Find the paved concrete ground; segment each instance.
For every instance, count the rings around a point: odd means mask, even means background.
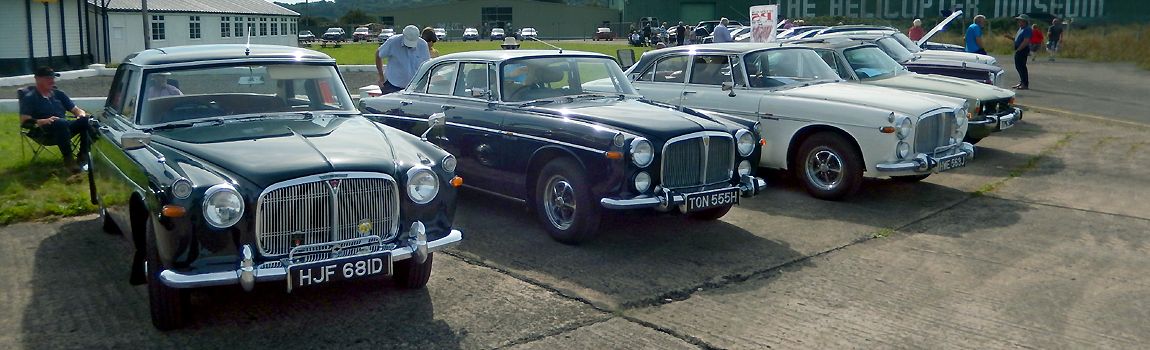
[[[95,217],[12,225],[0,229],[0,348],[100,348],[137,346],[171,348],[468,348],[563,349],[813,348],[1143,348],[1150,343],[1150,252],[1149,167],[1150,127],[1032,112],[1015,128],[984,140],[971,166],[911,184],[869,179],[858,195],[842,203],[811,199],[789,178],[771,173],[772,187],[764,196],[748,200],[717,223],[688,222],[674,216],[631,211],[608,218],[597,241],[573,248],[552,242],[518,203],[467,190],[462,196],[457,223],[465,233],[464,244],[436,257],[434,274],[426,290],[406,292],[382,278],[287,294],[280,283],[262,284],[250,295],[235,287],[212,288],[194,294],[195,319],[187,329],[160,334],[149,326],[145,288],[126,285],[128,247],[120,239],[101,233]]]
[[[1139,68],[1132,63],[1096,62],[1071,59],[1058,59],[1054,62],[1049,62],[1043,52],[1036,61],[1027,63],[1031,79],[1030,91],[1018,91],[1018,101],[1027,105],[1051,108],[1078,114],[1085,114],[1127,121],[1150,124],[1150,99],[1145,98],[1150,95],[1150,71]],[[1019,79],[1012,58],[1008,56],[997,56],[999,63],[1007,72],[1003,85],[1007,87],[1018,83]]]

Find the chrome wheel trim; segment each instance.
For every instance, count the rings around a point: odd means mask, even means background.
[[[843,169],[844,168],[842,158],[831,149],[825,146],[819,146],[812,150],[806,158],[805,165],[805,173],[808,182],[818,188],[827,191],[833,190],[843,183],[845,175]]]
[[[558,175],[554,175],[547,181],[542,200],[545,212],[552,226],[561,230],[567,230],[574,224],[576,211],[576,201],[574,189],[568,180],[563,177]]]

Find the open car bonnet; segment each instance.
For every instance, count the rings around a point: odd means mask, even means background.
[[[922,47],[924,43],[928,42],[932,37],[942,30],[945,26],[949,25],[952,21],[963,14],[963,11],[957,10],[934,27],[925,35],[915,43],[920,47]]]

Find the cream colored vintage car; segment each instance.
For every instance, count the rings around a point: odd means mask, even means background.
[[[811,195],[825,199],[840,199],[856,190],[864,177],[888,177],[916,182],[932,174],[965,166],[974,156],[974,146],[962,141],[967,129],[967,113],[962,99],[844,82],[811,48],[755,43],[730,43],[684,46],[648,52],[627,73],[633,84],[645,98],[665,103],[670,107],[698,109],[753,118],[761,121],[761,133],[768,142],[761,156],[761,167],[793,170]]]

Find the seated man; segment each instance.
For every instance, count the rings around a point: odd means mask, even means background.
[[[163,73],[153,73],[149,75],[150,79],[147,87],[145,90],[145,99],[151,99],[159,97],[172,96],[178,96],[183,94],[180,89],[168,83],[168,79],[171,73],[161,72]]]
[[[19,113],[22,126],[33,131],[33,135],[50,140],[58,146],[63,156],[66,168],[74,173],[80,170],[73,153],[71,140],[76,134],[86,135],[88,127],[88,117],[86,112],[75,105],[71,99],[63,92],[56,89],[54,79],[59,76],[51,67],[41,67],[34,72],[36,85],[34,87],[22,89],[19,98]],[[80,163],[86,163],[89,145],[87,137],[82,137],[79,148]],[[66,112],[71,112],[77,119],[73,121],[66,119]]]

